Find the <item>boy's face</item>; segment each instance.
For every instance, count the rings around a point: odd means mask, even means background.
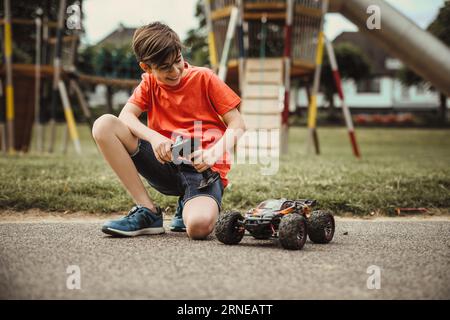
[[[157,80],[162,83],[169,86],[175,86],[179,84],[181,80],[185,73],[184,64],[183,54],[179,53],[174,62],[173,57],[169,57],[164,63],[159,66],[153,65],[149,66],[142,62],[139,63],[141,68],[148,73],[152,73]]]

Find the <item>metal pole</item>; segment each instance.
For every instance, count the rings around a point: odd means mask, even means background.
[[[342,88],[342,84],[340,74],[333,47],[330,41],[325,37],[325,42],[328,55],[333,75],[336,87],[341,103],[342,110],[349,135],[352,147],[353,152],[356,158],[360,158],[360,154],[354,130],[353,122],[351,116],[348,106],[347,106]]]
[[[9,154],[15,154],[14,124],[14,110],[15,112],[14,103],[13,74],[12,73],[12,43],[11,20],[11,15],[10,0],[4,0],[5,19],[4,32],[4,51],[6,70],[6,119],[7,123],[6,124],[8,136],[8,150]]]
[[[86,119],[91,129],[92,129],[93,125],[93,122],[91,113],[87,102],[79,85],[78,84],[77,80],[71,78],[70,83],[70,88],[74,91],[76,95],[81,108]]]
[[[77,97],[80,106],[84,115],[85,119],[86,119],[91,130],[93,126],[93,122],[92,115],[89,109],[88,103],[85,98],[76,78],[74,78],[70,80],[70,89],[75,92],[75,94]],[[93,139],[92,135],[91,136]]]
[[[63,133],[61,143],[61,150],[62,154],[66,154],[68,149],[69,139],[69,130],[67,124],[63,129]]]
[[[38,152],[44,152],[45,148],[44,144],[45,138],[45,126],[47,114],[49,97],[49,91],[50,81],[44,78],[45,79],[41,79],[41,94],[40,113],[39,124],[37,132],[37,136]],[[46,65],[48,64],[48,48],[49,44],[48,40],[49,38],[48,15],[50,8],[49,2],[47,1],[46,9],[45,9],[43,18],[42,53],[41,55],[42,59],[41,64]]]
[[[5,119],[5,113],[4,96],[3,81],[1,77],[0,78],[0,144],[1,152],[6,155],[7,150],[6,145],[7,143],[6,138],[7,132],[6,134]],[[3,34],[4,33],[0,32],[0,42],[1,50],[3,53]]]
[[[213,24],[211,16],[211,8],[210,4],[211,0],[203,0],[204,2],[204,7],[207,26],[208,33],[208,37],[209,53],[211,65],[213,69],[213,70],[217,70],[217,62],[218,60],[217,53],[215,45],[215,38],[213,28]]]
[[[3,83],[1,77],[0,79],[0,139],[1,149],[2,153],[6,153],[7,148],[6,147],[6,135],[5,118],[3,100],[4,97],[3,92]]]
[[[284,35],[285,39],[284,54],[284,61],[285,65],[284,72],[285,79],[284,80],[284,106],[282,114],[282,118],[281,147],[281,154],[287,153],[288,149],[288,134],[289,126],[288,122],[289,118],[290,92],[291,60],[292,48],[291,50],[292,42],[292,28],[294,5],[294,0],[287,0],[286,22]]]
[[[66,0],[60,0],[60,4],[58,18],[58,23],[56,41],[56,52],[54,60],[54,72],[52,93],[51,102],[51,112],[49,125],[50,127],[50,139],[49,152],[52,153],[54,148],[56,133],[56,108],[58,100],[59,83],[60,79],[61,67],[62,45],[62,38],[64,30],[64,20],[66,5]]]
[[[322,17],[320,22],[318,38],[318,42],[316,52],[316,60],[315,62],[316,66],[315,70],[313,86],[312,90],[311,99],[308,110],[308,132],[309,130],[308,149],[312,142],[314,144],[316,155],[320,154],[320,150],[316,127],[317,119],[317,95],[319,91],[321,70],[323,58],[324,38],[323,28],[324,18],[328,8],[328,0],[323,0],[322,5]]]
[[[64,112],[70,136],[74,144],[76,152],[81,155],[81,147],[75,121],[70,103],[67,92],[64,82],[61,79],[58,84],[60,96],[63,104]]]
[[[267,33],[267,13],[263,13],[261,19],[261,34],[260,32],[261,37],[260,41],[259,60],[260,64],[259,71],[260,82],[259,89],[259,97],[262,97],[264,89],[262,84],[264,80],[265,76],[266,53]],[[258,109],[257,126],[258,130],[261,126],[260,121],[261,123],[261,119],[262,109],[261,103],[259,100],[258,104]],[[259,153],[260,147],[260,136],[257,139],[257,148]]]
[[[244,74],[245,66],[245,61],[244,38],[243,24],[244,16],[244,8],[243,1],[245,0],[237,0],[237,3],[239,11],[237,30],[238,43],[239,51],[239,86],[241,94],[243,93],[244,87],[243,89],[245,78]]]
[[[224,81],[226,80],[227,71],[228,67],[228,58],[232,40],[233,40],[236,29],[239,11],[237,7],[233,7],[230,14],[230,18],[226,35],[224,46],[221,57],[220,65],[218,75],[221,80]]]
[[[42,125],[40,120],[40,116],[41,110],[40,111],[41,89],[41,61],[42,25],[42,9],[38,8],[37,12],[37,16],[35,20],[36,28],[36,44],[35,67],[35,117],[36,141],[37,151],[40,152],[42,151],[42,142],[40,138],[42,135]]]

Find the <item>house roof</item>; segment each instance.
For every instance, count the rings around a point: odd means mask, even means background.
[[[103,39],[98,42],[97,45],[98,46],[110,45],[116,47],[120,47],[128,45],[131,46],[132,39],[136,28],[132,28],[126,27],[122,24],[119,24],[118,28],[111,33]]]
[[[369,60],[372,65],[372,72],[376,75],[389,75],[393,74],[393,70],[386,67],[386,61],[389,59],[393,59],[383,48],[379,46],[375,43],[367,36],[360,32],[344,32],[337,36],[333,42],[333,44],[350,43],[361,50],[366,56]]]

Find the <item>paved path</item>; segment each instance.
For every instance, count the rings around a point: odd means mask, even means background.
[[[192,241],[183,233],[168,232],[163,235],[132,238],[112,238],[100,232],[101,221],[79,222],[75,221],[19,223],[0,220],[0,298],[53,299],[278,299],[450,299],[450,219],[383,219],[379,220],[337,219],[337,228],[334,240],[328,245],[314,244],[308,241],[302,251],[285,251],[274,241],[260,241],[246,236],[239,246],[225,246],[212,237],[206,241]],[[77,265],[80,269],[81,289],[67,290],[68,265]],[[367,268],[373,265],[380,267],[381,288],[369,290],[367,286],[368,277]]]

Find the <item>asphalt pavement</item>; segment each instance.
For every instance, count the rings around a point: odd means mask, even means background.
[[[219,243],[213,235],[204,241],[190,241],[185,233],[175,233],[168,231],[164,235],[143,236],[132,238],[114,238],[101,233],[102,221],[12,222],[0,220],[0,299],[7,299],[450,299],[450,218],[438,219],[394,219],[368,220],[337,218],[335,238],[327,245],[312,244],[309,239],[301,251],[289,251],[282,249],[276,240],[256,240],[247,235],[238,246],[229,246]]]

